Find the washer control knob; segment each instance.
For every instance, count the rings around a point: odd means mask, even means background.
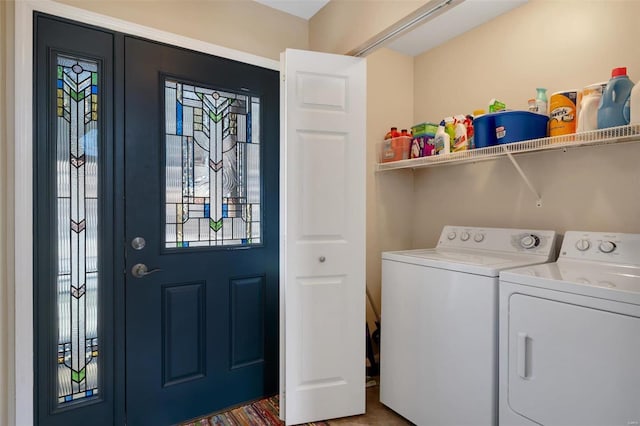
[[[590,241],[587,239],[583,239],[585,238],[578,240],[575,245],[576,249],[580,251],[585,251],[589,249],[591,245]]]
[[[460,238],[462,241],[466,241],[469,240],[470,236],[470,235],[467,231],[461,233]]]
[[[540,242],[540,238],[535,235],[532,234],[522,237],[520,243],[523,248],[527,249],[531,249],[539,246]]]
[[[602,241],[599,246],[599,250],[604,253],[609,253],[613,252],[616,248],[616,244],[614,242],[610,241]]]
[[[485,236],[484,234],[480,233],[474,235],[474,241],[478,243],[482,242],[484,240]]]
[[[448,233],[447,237],[449,240],[453,240],[455,239],[457,234],[455,234],[457,233],[453,231]]]

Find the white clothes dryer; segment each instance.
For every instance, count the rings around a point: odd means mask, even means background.
[[[390,252],[382,253],[382,272],[380,382],[380,401],[417,425],[494,425],[497,420],[498,274],[503,269],[548,262],[555,254],[555,231],[546,231],[445,226],[436,247],[431,249]]]
[[[504,271],[500,275],[500,372],[499,421],[501,425],[589,426],[617,425],[624,426],[640,424],[640,234],[627,234],[584,232],[566,232],[558,262]]]

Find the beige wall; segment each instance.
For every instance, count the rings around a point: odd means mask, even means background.
[[[560,90],[581,88],[591,83],[608,80],[612,67],[627,66],[632,79],[640,82],[640,57],[637,42],[640,38],[640,26],[637,18],[640,11],[640,3],[636,0],[530,0],[530,2],[415,58],[415,86],[417,94],[414,119],[419,120],[435,120],[454,113],[470,112],[479,108],[486,109],[489,99],[497,98],[506,102],[509,108],[526,109],[528,99],[536,96],[535,87],[546,87],[549,94]]]
[[[285,48],[308,49],[308,21],[248,0],[165,0],[161,1],[101,0],[59,0],[57,1],[95,12],[215,44],[279,61],[279,55]]]
[[[344,54],[360,46],[386,29],[392,26],[425,4],[428,0],[332,0],[322,9],[309,20],[309,49],[317,51]]]
[[[11,399],[13,385],[15,378],[13,367],[13,288],[10,284],[13,280],[12,266],[13,262],[13,228],[10,224],[13,218],[11,189],[13,185],[13,163],[10,159],[13,155],[12,138],[13,130],[13,117],[11,103],[13,96],[13,9],[13,2],[1,1],[0,6],[0,237],[0,393],[0,425],[8,425],[13,423],[14,415],[14,409]]]
[[[367,286],[376,307],[380,310],[380,251],[407,248],[412,242],[412,229],[411,224],[413,213],[411,208],[413,192],[413,176],[411,172],[385,173],[375,173],[375,165],[377,161],[377,145],[392,124],[400,128],[412,125],[410,119],[413,112],[413,58],[387,49],[380,49],[367,57],[367,193],[366,200],[367,210],[366,221],[367,237],[366,272]],[[369,321],[373,318],[369,309],[368,314]]]
[[[640,82],[640,57],[638,53],[640,1],[620,1],[531,0],[531,2],[416,58],[415,63],[415,95],[414,122],[436,121],[447,115],[470,112],[474,109],[486,107],[488,100],[494,97],[505,101],[509,107],[524,109],[528,98],[534,97],[536,87],[547,87],[550,93],[564,89],[579,88],[591,83],[607,80],[613,67],[627,66],[632,80]],[[640,233],[640,144],[624,144],[616,146],[593,147],[526,155],[517,159],[542,197],[543,207],[535,207],[535,199],[507,159],[482,163],[425,169],[415,172],[414,223],[428,224],[417,228],[413,247],[434,246],[443,224],[454,224],[554,229],[560,232],[568,230],[602,230]]]

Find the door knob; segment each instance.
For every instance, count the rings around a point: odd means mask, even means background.
[[[136,264],[132,267],[131,272],[132,276],[136,278],[142,278],[153,273],[157,272],[162,270],[163,269],[156,268],[149,270],[147,266],[145,264],[139,263],[137,264]]]
[[[319,262],[322,263],[324,263],[326,259],[325,256],[320,256],[319,258]]]

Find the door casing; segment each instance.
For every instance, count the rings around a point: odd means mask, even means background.
[[[13,326],[11,338],[15,341],[13,365],[15,389],[12,400],[14,404],[10,411],[14,413],[14,418],[9,420],[15,424],[34,424],[34,362],[33,281],[34,249],[33,206],[33,171],[31,166],[21,167],[17,165],[33,165],[33,110],[32,106],[33,92],[33,12],[41,12],[140,37],[279,71],[279,65],[277,61],[159,30],[47,0],[25,0],[15,2],[15,22],[14,82],[15,92],[22,95],[14,97],[14,165],[14,241],[13,282],[9,284],[14,290],[14,317],[9,321]]]

